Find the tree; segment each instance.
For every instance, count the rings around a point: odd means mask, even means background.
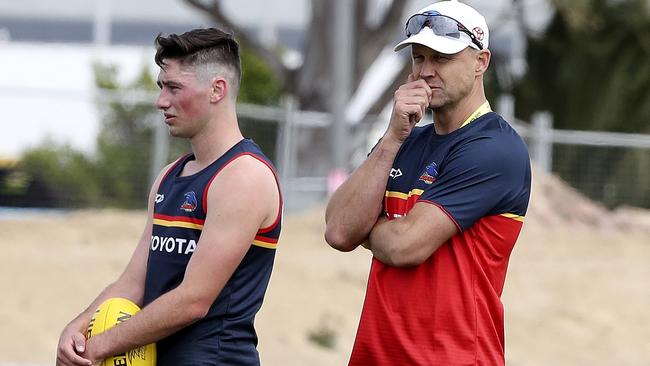
[[[334,25],[334,7],[331,0],[311,0],[311,19],[305,32],[304,63],[294,70],[283,63],[281,51],[262,44],[224,14],[221,0],[183,0],[188,4],[204,12],[223,27],[232,30],[243,45],[257,54],[269,65],[282,84],[285,92],[297,98],[300,108],[305,110],[332,111],[333,77],[334,73],[330,55],[337,52],[331,38],[335,35],[331,30]],[[404,20],[402,14],[407,1],[392,1],[376,23],[370,24],[367,20],[370,0],[356,0],[354,4],[354,31],[349,35],[352,39],[353,56],[351,94],[357,89],[366,71],[371,64],[402,29]],[[298,167],[299,174],[307,175],[322,175],[328,165],[322,158],[329,150],[327,131],[313,129],[301,134],[299,155],[306,157]],[[406,74],[403,72],[391,82],[392,84],[370,109],[370,113],[378,113],[390,99],[394,91],[404,80]],[[409,67],[408,63],[404,63],[404,71]]]
[[[254,52],[270,65],[285,87],[285,91],[297,97],[302,109],[328,111],[331,92],[330,82],[333,71],[329,55],[337,51],[330,39],[333,35],[331,28],[333,24],[333,8],[331,0],[312,0],[311,20],[306,31],[304,55],[304,62],[296,69],[291,69],[282,62],[282,56],[279,51],[261,43],[242,28],[227,17],[222,10],[222,0],[183,0],[187,3],[209,15],[215,22],[233,31],[242,44]],[[377,23],[372,25],[367,22],[368,6],[369,0],[356,0],[354,7],[354,31],[351,35],[354,51],[353,58],[355,62],[352,69],[353,89],[357,88],[367,68],[403,26],[402,13],[407,1],[393,1]]]
[[[554,117],[554,127],[562,129],[597,130],[644,133],[650,133],[650,15],[647,0],[621,0],[565,1],[555,0],[556,13],[544,33],[540,37],[529,36],[527,54],[528,72],[515,90],[517,114],[522,119],[529,119],[532,112],[542,109],[550,111]],[[556,160],[554,170],[589,196],[611,206],[624,203],[650,208],[650,192],[633,186],[632,182],[650,181],[650,164],[644,151],[625,149],[579,148],[572,146],[558,146],[553,153],[562,160]],[[573,180],[573,176],[591,177],[587,179]],[[634,195],[627,193],[623,191],[635,191]]]
[[[100,207],[145,208],[150,185],[150,167],[152,163],[152,147],[155,123],[162,123],[162,117],[148,97],[144,103],[132,98],[128,93],[154,93],[158,90],[150,70],[143,68],[137,78],[126,85],[120,85],[117,81],[117,69],[110,65],[95,64],[95,85],[100,90],[98,104],[103,113],[100,132],[97,138],[97,148],[94,154],[81,153],[68,146],[47,142],[22,154],[18,167],[0,169],[0,201],[7,205],[46,207]],[[268,67],[253,55],[248,55],[241,64],[245,74],[242,80],[240,99],[245,102],[261,104],[276,104],[280,96],[280,85]],[[272,151],[275,138],[268,131],[268,125],[249,119],[240,121],[244,133],[255,138],[261,145]],[[187,140],[172,139],[166,162],[170,162],[190,150]],[[260,93],[257,86],[261,84],[265,85],[265,93]]]
[[[97,141],[96,165],[98,169],[97,178],[101,185],[103,205],[131,208],[144,207],[148,193],[149,177],[149,165],[152,159],[151,152],[151,145],[153,137],[153,127],[148,117],[155,113],[155,108],[149,104],[129,103],[124,99],[118,98],[113,100],[98,100],[99,105],[103,110],[102,125]],[[153,91],[156,87],[149,71],[145,67],[140,73],[137,79],[125,86],[119,85],[116,79],[117,71],[114,66],[95,64],[95,85],[107,95],[118,95],[133,90]]]
[[[51,142],[46,142],[40,146],[25,152],[16,170],[11,174],[23,177],[20,189],[14,193],[11,202],[19,206],[28,207],[79,207],[98,206],[101,196],[99,183],[96,178],[96,171],[94,163],[81,153],[66,145],[58,145]]]
[[[152,151],[154,124],[162,123],[159,112],[149,103],[130,103],[128,98],[119,98],[106,104],[99,104],[106,106],[100,133],[97,140],[97,176],[102,187],[103,202],[108,205],[127,208],[144,207],[150,184],[150,165],[153,159]],[[264,104],[277,103],[280,96],[280,88],[278,82],[268,67],[253,55],[249,55],[242,63],[243,74],[240,100],[251,103]],[[121,94],[131,91],[147,91],[155,94],[158,89],[150,71],[146,68],[142,70],[138,78],[126,86],[119,85],[116,80],[116,69],[111,66],[96,65],[95,70],[96,84],[101,90]],[[189,151],[189,144],[185,139],[170,139],[171,146],[165,161],[170,162]],[[250,132],[263,145],[270,143],[265,135],[256,134],[256,121],[252,120],[241,121],[243,133]],[[257,85],[265,85],[265,93],[260,93]],[[241,53],[246,54],[251,52],[244,48]]]
[[[516,89],[517,114],[524,119],[528,119],[531,113],[541,108],[553,112],[555,126],[561,128],[634,132],[650,132],[648,117],[650,113],[650,85],[650,17],[647,0],[630,0],[620,1],[598,0],[587,2],[574,1],[570,2],[555,0],[557,10],[545,33],[538,37],[529,36],[527,58],[528,72]]]

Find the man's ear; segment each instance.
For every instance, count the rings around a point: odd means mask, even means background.
[[[486,49],[484,50],[478,51],[476,57],[476,64],[475,73],[478,75],[484,74],[486,72],[490,62],[491,58],[491,54],[490,50]]]
[[[227,81],[223,78],[216,77],[212,79],[211,84],[210,103],[216,103],[220,101],[226,97],[229,91],[229,87]]]

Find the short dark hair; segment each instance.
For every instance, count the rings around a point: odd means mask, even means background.
[[[175,34],[171,34],[167,36],[160,34],[156,37],[155,42],[157,51],[155,57],[155,63],[163,69],[165,65],[165,59],[173,59],[179,61],[182,66],[190,66],[203,65],[211,63],[216,63],[234,70],[237,84],[238,84],[241,76],[241,70],[239,50],[239,45],[232,34],[228,33],[216,28],[202,28],[192,30],[179,35]]]

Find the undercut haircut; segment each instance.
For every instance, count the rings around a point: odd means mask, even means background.
[[[156,49],[155,62],[162,69],[166,67],[165,60],[171,59],[176,60],[184,67],[191,67],[196,71],[197,75],[205,80],[209,80],[217,74],[228,79],[234,88],[235,97],[239,88],[241,73],[241,68],[239,50],[239,45],[231,34],[215,28],[202,28],[191,30],[180,35],[172,34],[165,36],[159,34],[155,40]]]

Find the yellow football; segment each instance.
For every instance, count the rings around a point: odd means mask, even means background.
[[[120,323],[129,319],[141,309],[138,306],[129,300],[124,298],[110,298],[105,301],[98,307],[90,321],[88,327],[85,338],[89,338],[102,332]],[[156,362],[156,351],[155,344],[149,344],[112,357],[105,358],[100,366],[155,366]]]

